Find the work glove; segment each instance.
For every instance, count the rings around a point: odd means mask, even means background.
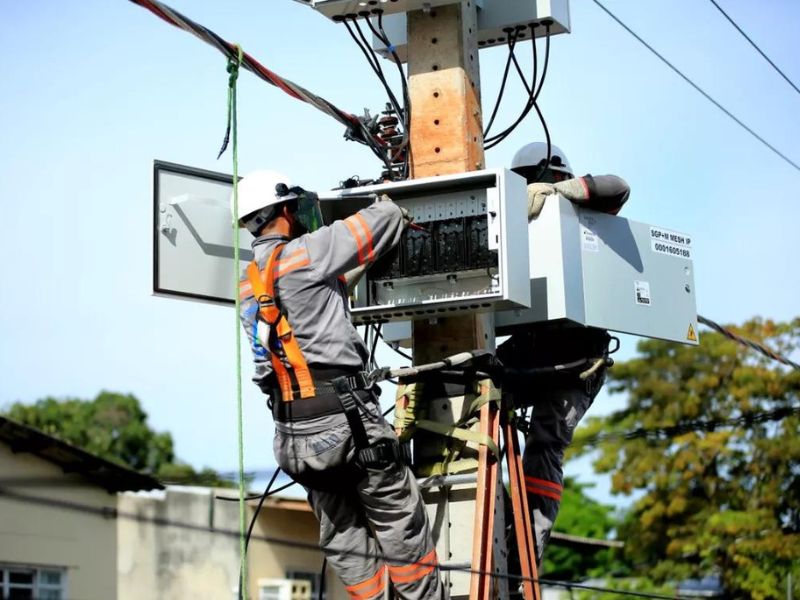
[[[534,183],[528,185],[527,189],[528,205],[528,221],[536,219],[540,213],[548,196],[555,195],[557,192],[555,186],[549,183]]]
[[[413,218],[410,214],[408,210],[401,206],[395,204],[391,198],[387,194],[383,194],[377,198],[375,202],[389,202],[394,204],[398,207],[401,212],[403,220],[404,227],[406,228],[413,222]]]
[[[589,190],[582,177],[578,177],[555,183],[554,187],[556,191],[569,200],[578,204],[585,204],[589,199]]]

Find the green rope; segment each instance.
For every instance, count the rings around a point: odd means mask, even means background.
[[[229,74],[228,97],[228,127],[220,156],[227,146],[229,132],[232,143],[233,174],[232,178],[233,192],[233,225],[235,324],[236,362],[236,389],[237,411],[239,507],[240,543],[240,574],[239,599],[244,600],[248,599],[247,588],[248,580],[247,571],[245,483],[244,468],[243,413],[241,367],[241,336],[239,287],[240,241],[240,231],[238,221],[238,145],[237,122],[237,79],[243,56],[242,48],[237,45],[238,56],[236,60],[230,59],[227,68]]]

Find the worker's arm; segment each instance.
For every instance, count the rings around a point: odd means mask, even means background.
[[[545,200],[548,196],[559,193],[574,203],[587,208],[610,214],[617,214],[630,196],[630,187],[622,178],[612,175],[593,176],[586,175],[582,177],[570,179],[553,184],[547,183],[533,183],[528,186],[528,197],[529,219],[536,218],[541,211]]]
[[[630,194],[630,187],[622,178],[612,175],[604,175],[598,176],[584,175],[586,176],[570,179],[553,185],[556,190],[571,201],[591,209],[610,214],[617,214],[628,199]]]
[[[320,278],[337,277],[359,267],[366,267],[399,243],[401,235],[407,223],[402,210],[393,202],[388,200],[376,202],[344,220],[337,221],[304,237],[308,248],[311,267]]]

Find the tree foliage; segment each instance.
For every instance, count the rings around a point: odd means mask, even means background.
[[[136,396],[102,391],[93,400],[44,398],[32,404],[13,403],[6,413],[9,418],[79,447],[86,451],[126,467],[177,483],[193,483],[216,486],[230,486],[231,482],[223,480],[212,470],[207,468],[198,473],[190,466],[177,460],[171,434],[166,432],[156,432],[148,425],[146,414]]]
[[[627,394],[627,407],[606,417],[589,419],[576,438],[576,448],[598,448],[597,471],[612,474],[613,492],[629,494],[635,491],[641,496],[634,504],[630,518],[620,529],[626,544],[626,555],[644,572],[658,581],[675,580],[719,572],[732,598],[783,598],[788,573],[800,552],[800,373],[755,353],[717,333],[705,333],[698,348],[651,340],[638,343],[639,356],[612,368],[610,390]],[[790,357],[800,343],[800,318],[785,324],[755,318],[736,330],[743,336],[759,341]]]

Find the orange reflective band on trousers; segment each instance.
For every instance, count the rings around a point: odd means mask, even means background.
[[[527,493],[547,497],[555,500],[560,501],[563,489],[563,487],[558,483],[526,476],[525,479]]]
[[[429,574],[436,568],[438,563],[435,549],[419,560],[410,565],[396,566],[388,566],[389,574],[392,581],[395,585],[410,583],[417,581]]]
[[[364,581],[354,585],[345,588],[352,600],[371,600],[382,595],[385,588],[385,579],[386,567],[382,566],[372,577]]]

